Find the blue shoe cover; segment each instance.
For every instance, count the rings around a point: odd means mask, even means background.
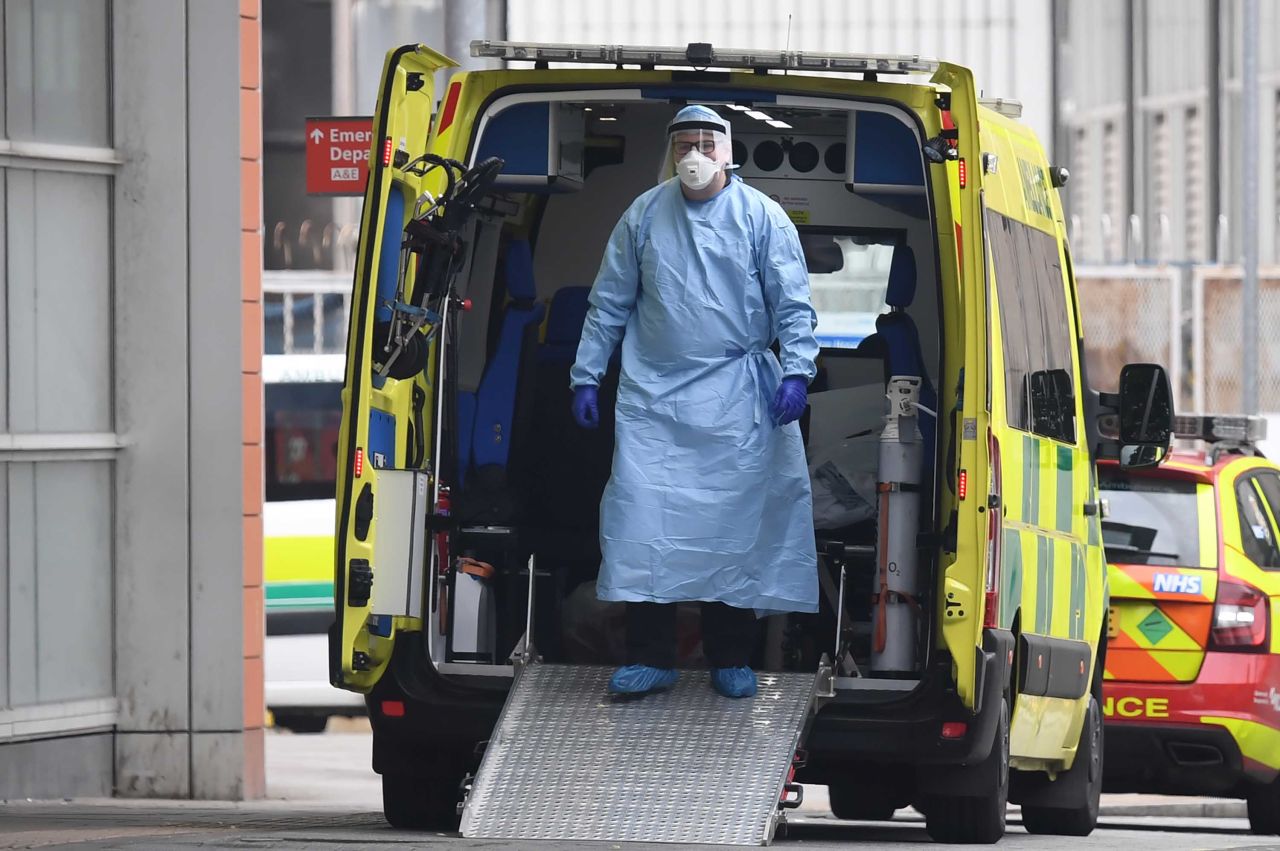
[[[677,670],[641,665],[628,665],[620,668],[613,675],[608,685],[608,691],[613,694],[632,695],[639,695],[668,688],[674,684],[678,678]]]
[[[713,688],[723,696],[732,698],[751,697],[757,694],[757,679],[753,671],[747,666],[728,668],[715,668],[711,669],[710,677]]]

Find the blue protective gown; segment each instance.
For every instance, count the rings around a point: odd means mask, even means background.
[[[688,201],[674,177],[643,194],[629,207],[611,235],[595,282],[571,380],[572,385],[598,384],[621,337],[622,349],[613,467],[600,508],[602,563],[597,589],[601,600],[668,602],[702,600],[765,611],[817,611],[817,571],[810,482],[798,423],[775,427],[769,406],[784,374],[813,379],[818,349],[806,267],[796,229],[776,202],[736,178],[707,202]],[[769,348],[775,338],[780,342],[781,365]]]

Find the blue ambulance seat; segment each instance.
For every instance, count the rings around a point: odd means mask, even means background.
[[[876,318],[876,333],[863,340],[858,347],[859,351],[878,351],[884,358],[886,379],[895,375],[916,376],[922,379],[920,403],[933,411],[937,411],[936,393],[930,382],[922,354],[917,327],[906,310],[913,303],[917,282],[917,270],[912,249],[904,244],[895,247],[891,264],[885,299],[891,311]],[[936,431],[936,422],[933,416],[922,412],[917,420],[926,446],[933,446]]]
[[[504,308],[496,346],[489,358],[475,394],[460,393],[458,408],[460,432],[459,448],[460,478],[464,480],[468,466],[478,468],[490,465],[506,468],[509,460],[518,404],[522,395],[527,399],[532,381],[533,347],[545,310],[536,300],[531,250],[527,241],[515,240],[508,245],[504,270],[505,289],[509,300]]]
[[[598,523],[600,501],[611,470],[614,445],[614,415],[620,358],[615,354],[599,388],[600,427],[585,430],[574,422],[569,374],[576,356],[587,312],[590,286],[568,286],[557,290],[549,305],[545,337],[537,356],[537,390],[530,433],[536,451],[527,453],[530,533],[541,562],[560,565],[573,582],[593,578],[600,562]]]
[[[554,294],[549,308],[544,343],[539,347],[538,358],[539,363],[565,363],[572,364],[575,359],[589,305],[590,286],[563,287]]]

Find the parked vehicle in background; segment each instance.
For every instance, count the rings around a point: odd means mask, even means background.
[[[1280,637],[1272,625],[1280,597],[1280,466],[1258,455],[1254,447],[1265,435],[1265,421],[1259,417],[1177,417],[1175,435],[1197,441],[1196,449],[1176,451],[1158,467],[1133,471],[1102,464],[1098,482],[1108,509],[1101,526],[1109,564],[1110,603],[1103,709],[1106,720],[1106,790],[1220,796],[1247,799],[1250,824],[1255,833],[1280,834]]]
[[[322,732],[329,716],[364,714],[362,697],[329,685],[327,634],[333,619],[333,536],[335,459],[340,417],[344,358],[340,355],[266,355],[263,362],[265,441],[264,564],[266,611],[266,638],[264,647],[265,701],[278,726],[298,732]]]

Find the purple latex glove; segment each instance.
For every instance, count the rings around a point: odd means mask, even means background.
[[[583,428],[594,429],[599,426],[598,395],[598,387],[590,385],[582,385],[574,388],[574,396],[572,404],[573,416],[578,425]]]
[[[795,421],[800,417],[807,405],[807,383],[804,378],[797,376],[788,376],[783,378],[776,393],[770,408],[771,414],[777,426],[782,426]]]

